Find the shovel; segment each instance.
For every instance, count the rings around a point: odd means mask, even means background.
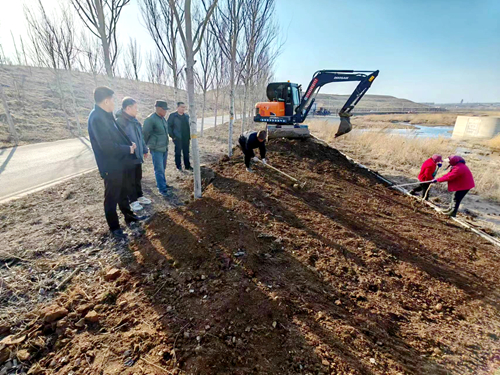
[[[263,162],[259,158],[259,162],[265,166],[277,172],[293,181],[301,188],[302,188],[305,186],[305,182],[301,182],[295,178],[268,164]]]

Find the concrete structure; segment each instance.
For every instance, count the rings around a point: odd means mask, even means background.
[[[465,138],[472,138],[491,139],[500,133],[500,117],[480,116],[458,116],[453,131],[452,138],[456,139]]]

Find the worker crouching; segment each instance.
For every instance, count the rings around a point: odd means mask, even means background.
[[[431,184],[431,182],[435,177],[439,169],[442,165],[442,155],[435,154],[430,158],[428,159],[422,164],[420,174],[419,172],[418,178],[422,183],[413,189],[409,194],[416,195],[417,192],[422,191],[422,195],[425,200],[428,200],[429,196],[429,192]]]
[[[448,191],[453,192],[451,203],[449,208],[443,211],[443,213],[452,217],[455,217],[458,211],[461,202],[468,192],[475,187],[473,176],[464,159],[459,156],[450,156],[448,159],[451,167],[451,171],[438,179],[435,179],[431,182],[448,182]]]
[[[266,164],[266,146],[265,144],[267,135],[266,131],[262,130],[258,132],[254,131],[249,131],[243,134],[239,138],[239,144],[244,154],[244,158],[247,171],[252,173],[253,171],[250,166],[251,160],[258,161],[258,158],[255,156],[254,149],[259,148],[261,158],[263,163]]]

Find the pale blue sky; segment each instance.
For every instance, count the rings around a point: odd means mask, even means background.
[[[307,85],[313,73],[320,69],[379,69],[381,73],[368,93],[392,95],[422,102],[458,102],[462,99],[467,102],[500,102],[500,0],[314,0],[309,1],[289,0],[278,0],[276,12],[285,44],[276,64],[276,80],[289,80]],[[2,11],[0,15],[0,40],[8,53],[11,49],[10,29],[17,35],[25,33],[22,4],[35,5],[38,0],[0,0]],[[141,43],[144,52],[155,48],[143,26],[136,0],[132,0],[132,4],[125,8],[119,29],[119,35],[123,43],[127,43],[130,35],[136,36]],[[351,85],[333,84],[324,88],[321,92],[338,93],[348,93]],[[66,0],[42,0],[49,7]]]

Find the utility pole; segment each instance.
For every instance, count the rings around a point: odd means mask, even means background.
[[[14,140],[16,146],[18,145],[19,141],[18,135],[15,128],[8,106],[7,100],[4,91],[4,87],[8,87],[10,86],[6,85],[0,83],[0,95],[2,99],[2,101],[6,114],[7,120],[9,127],[9,131],[11,136]]]

